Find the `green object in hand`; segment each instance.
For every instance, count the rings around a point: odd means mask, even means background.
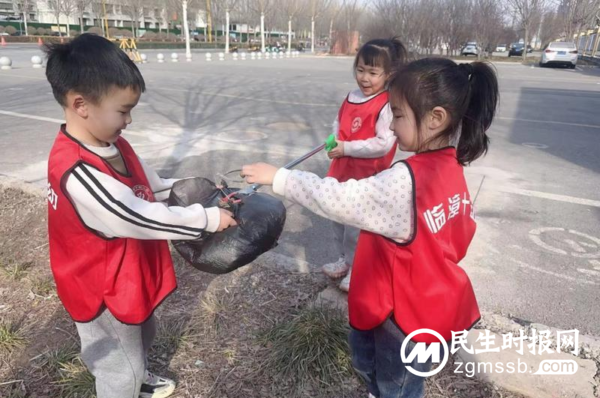
[[[325,148],[327,152],[329,152],[334,149],[337,145],[336,138],[334,134],[330,134],[326,140],[325,143]]]

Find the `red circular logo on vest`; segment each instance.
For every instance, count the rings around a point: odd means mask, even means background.
[[[352,133],[356,133],[362,126],[362,119],[359,117],[357,117],[353,120],[351,130]]]
[[[136,197],[146,200],[150,199],[152,195],[152,191],[147,187],[143,185],[137,185],[132,188],[132,189]]]

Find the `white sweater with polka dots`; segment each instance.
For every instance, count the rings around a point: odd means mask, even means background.
[[[376,233],[400,242],[408,241],[412,235],[414,218],[413,209],[413,182],[409,169],[405,163],[399,162],[392,167],[372,177],[360,180],[351,180],[341,183],[333,178],[322,178],[312,173],[294,170],[279,169],[274,179],[273,189],[276,194],[283,196],[287,199],[304,207],[321,216],[340,223]]]

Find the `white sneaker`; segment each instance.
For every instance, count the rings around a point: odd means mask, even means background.
[[[370,393],[369,394],[368,398],[377,398],[375,396]]]
[[[343,279],[342,280],[339,285],[339,289],[345,292],[348,292],[350,287],[351,275],[351,269],[350,269],[347,274],[345,278]]]
[[[345,276],[350,268],[350,266],[346,263],[344,258],[340,257],[336,262],[330,263],[323,265],[322,270],[325,274],[331,278],[336,279]]]
[[[176,385],[174,381],[163,377],[157,376],[148,371],[147,372],[146,377],[142,385],[141,390],[139,397],[142,398],[165,398],[170,396],[174,392]]]

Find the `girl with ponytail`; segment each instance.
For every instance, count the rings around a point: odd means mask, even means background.
[[[430,371],[433,359],[440,360],[436,351],[440,337],[449,342],[455,334],[470,329],[481,317],[470,280],[459,264],[466,254],[475,232],[473,205],[464,176],[463,168],[487,152],[489,140],[486,133],[492,122],[499,98],[497,77],[486,63],[458,64],[448,59],[422,59],[401,67],[388,84],[393,120],[391,124],[399,149],[416,154],[369,178],[341,183],[332,178],[321,179],[312,173],[282,169],[262,163],[244,166],[242,173],[249,183],[272,184],[274,191],[324,217],[361,229],[357,247],[348,299],[353,365],[366,382],[370,396],[382,398],[418,398],[424,395],[424,379],[417,374]],[[438,343],[428,349],[417,343]],[[412,350],[420,346],[419,356]]]

